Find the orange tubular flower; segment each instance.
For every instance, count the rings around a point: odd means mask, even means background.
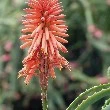
[[[60,20],[66,16],[63,14],[61,14],[62,10],[60,5],[59,0],[29,0],[28,3],[29,8],[24,9],[24,11],[28,14],[24,15],[25,20],[23,20],[24,29],[22,29],[22,31],[23,35],[19,38],[25,43],[19,48],[23,49],[27,47],[29,48],[27,57],[24,58],[23,62],[23,66],[24,66],[20,72],[18,77],[22,77],[21,76],[25,77],[25,83],[28,84],[30,80],[33,76],[39,76],[40,78],[40,82],[41,86],[47,88],[48,79],[51,75],[52,78],[55,78],[54,68],[58,68],[60,69],[63,67],[67,67],[68,69],[68,61],[63,57],[59,54],[59,50],[60,50],[65,53],[67,52],[67,49],[60,43],[68,43],[68,41],[63,38],[68,37],[68,34],[66,34],[67,28],[66,24],[65,26],[65,20]]]

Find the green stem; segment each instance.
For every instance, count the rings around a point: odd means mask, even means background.
[[[83,6],[84,7],[85,15],[87,23],[87,25],[93,25],[94,23],[94,21],[92,15],[91,6],[89,2],[89,0],[79,0]]]
[[[98,49],[99,50],[103,51],[102,52],[106,50],[108,50],[109,52],[110,48],[109,50],[109,45],[104,41],[100,39],[101,40],[98,40],[92,37],[94,36],[89,32],[87,30],[86,38],[87,38],[90,45]],[[79,0],[82,5],[84,8],[85,17],[87,24],[87,26],[94,25],[94,21],[91,9],[91,6],[89,2],[91,1],[89,0]]]
[[[42,104],[43,110],[48,110],[48,106],[47,95],[47,90],[42,88],[42,95],[41,93],[42,97]]]

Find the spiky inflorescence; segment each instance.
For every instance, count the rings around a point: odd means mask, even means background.
[[[66,53],[67,51],[67,49],[60,43],[68,43],[68,41],[63,38],[68,37],[68,34],[66,34],[67,28],[66,24],[65,26],[65,20],[60,20],[66,16],[63,14],[61,14],[62,10],[60,5],[59,0],[29,0],[28,3],[29,8],[24,9],[24,11],[28,14],[24,15],[25,20],[23,20],[23,24],[25,28],[21,30],[23,34],[20,38],[24,43],[25,44],[21,45],[21,49],[23,49],[27,47],[29,47],[27,58],[26,56],[23,61],[24,66],[20,72],[19,73],[19,77],[24,76],[25,78],[25,83],[28,84],[30,80],[33,76],[39,76],[41,80],[41,82],[40,80],[41,86],[46,86],[47,80],[48,82],[48,77],[50,76],[53,78],[55,78],[54,68],[58,68],[60,69],[63,67],[68,67],[68,61],[63,57],[59,54],[59,50]]]

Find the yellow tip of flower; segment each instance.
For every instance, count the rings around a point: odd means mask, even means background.
[[[22,76],[19,72],[18,78],[17,76],[17,79],[21,77]]]

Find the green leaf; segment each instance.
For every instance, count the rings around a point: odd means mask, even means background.
[[[110,104],[108,105],[104,108],[101,110],[110,110]]]
[[[102,110],[106,110],[104,109],[108,108],[108,105],[110,108],[110,97],[109,99],[104,102],[106,103],[102,106]],[[110,109],[109,108],[109,110],[110,110]]]
[[[92,104],[103,97],[107,95],[110,95],[110,87],[109,89],[110,85],[110,84],[104,84],[102,85],[96,86],[89,89],[79,95],[80,96],[76,98],[69,106],[66,110],[85,110],[85,108]],[[87,99],[82,101],[82,102],[79,106],[78,105],[80,101],[85,97],[83,96],[87,96],[88,94],[88,98]],[[77,105],[78,107],[77,109]]]

